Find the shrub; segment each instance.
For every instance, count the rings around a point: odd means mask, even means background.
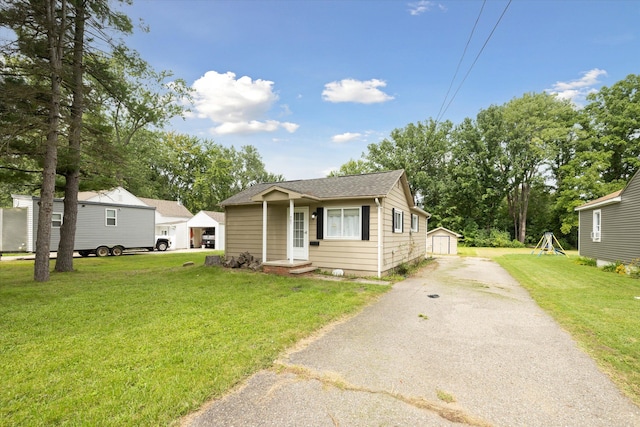
[[[595,267],[597,266],[597,262],[596,259],[584,257],[579,257],[576,261],[577,264],[588,266]]]
[[[624,264],[621,263],[623,262],[617,261],[614,263],[608,264],[602,267],[602,271],[619,273],[620,272],[620,268],[621,266],[624,271],[625,267]]]

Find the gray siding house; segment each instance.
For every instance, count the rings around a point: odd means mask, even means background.
[[[111,253],[118,256],[123,250],[130,248],[146,248],[152,250],[155,244],[154,227],[155,208],[144,206],[121,205],[87,201],[79,201],[74,249],[85,254],[92,252],[100,252],[100,257]],[[38,206],[39,198],[34,196],[12,195],[15,209],[21,212],[24,219],[23,242],[19,250],[29,252],[35,252],[39,211]],[[60,236],[60,228],[64,220],[63,216],[64,206],[62,199],[54,199],[51,229],[50,245],[51,251],[57,251]],[[96,250],[104,247],[103,251]]]
[[[624,189],[610,194],[575,208],[579,215],[579,230],[578,237],[579,255],[596,259],[599,266],[618,261],[627,264],[640,259],[640,174],[636,173]]]

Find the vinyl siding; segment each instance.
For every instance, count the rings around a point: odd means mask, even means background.
[[[620,202],[613,204],[580,211],[579,244],[579,254],[583,256],[609,262],[620,261],[624,263],[629,263],[640,258],[640,176],[635,175],[622,193]],[[591,236],[593,221],[593,211],[599,208],[601,212],[601,242],[593,242]]]
[[[244,252],[248,252],[257,258],[262,258],[262,204],[245,206],[226,206],[225,243],[225,256],[237,256]],[[287,206],[277,205],[270,205],[267,211],[268,222],[267,233],[267,260],[279,260],[286,259],[286,212]]]
[[[411,262],[423,259],[426,253],[426,217],[419,214],[419,227],[418,232],[411,232],[411,212],[407,202],[407,198],[401,185],[396,185],[384,201],[384,218],[383,229],[384,249],[382,265],[382,271],[385,272],[405,262]],[[392,209],[400,209],[403,213],[403,233],[395,233],[392,231],[393,219]]]
[[[314,266],[326,270],[341,269],[348,273],[359,274],[377,274],[377,231],[378,227],[377,216],[377,207],[373,199],[351,199],[343,201],[334,201],[327,203],[311,205],[310,212],[314,212],[318,206],[324,208],[326,217],[326,209],[333,208],[360,208],[365,205],[370,206],[370,215],[369,240],[353,239],[330,239],[325,235],[323,240],[317,240],[316,220],[310,220],[309,233],[311,241],[319,241],[319,246],[309,246],[309,257]]]
[[[139,206],[112,205],[101,203],[86,202],[79,202],[76,226],[76,232],[74,250],[92,250],[104,245],[110,248],[117,245],[127,248],[140,248],[153,247],[155,243],[154,221],[155,209]],[[105,209],[116,209],[117,215],[117,225],[106,227],[105,222]],[[60,237],[60,228],[55,227],[51,228],[50,250],[57,251]],[[32,227],[35,236],[37,228],[39,210],[34,209]],[[62,201],[56,200],[54,203],[53,212],[64,212],[64,206]]]

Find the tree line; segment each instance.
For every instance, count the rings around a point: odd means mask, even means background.
[[[623,188],[640,166],[640,76],[631,74],[621,81],[588,95],[586,105],[581,107],[548,93],[527,93],[501,105],[492,105],[480,111],[475,118],[466,118],[456,125],[449,121],[440,122],[430,119],[393,130],[389,137],[378,143],[370,144],[361,159],[347,161],[334,175],[361,173],[401,168],[406,170],[412,190],[421,206],[432,214],[431,224],[462,232],[471,244],[476,240],[486,244],[488,235],[501,236],[508,231],[510,239],[522,244],[534,244],[545,231],[553,231],[567,246],[576,247],[578,220],[574,208],[586,202]]]
[[[191,93],[185,82],[164,71],[157,72],[121,39],[134,30],[129,17],[114,8],[131,0],[4,0],[0,6],[0,26],[4,31],[0,45],[0,204],[7,205],[11,193],[40,195],[34,280],[48,281],[51,222],[54,197],[64,197],[64,218],[55,269],[60,272],[72,271],[78,191],[101,190],[120,185],[138,196],[181,201],[191,212],[220,209],[218,203],[254,183],[282,181],[284,176],[267,173],[258,151],[253,146],[225,147],[210,140],[164,131],[170,119],[183,114]],[[369,145],[361,159],[349,161],[333,174],[350,174],[404,168],[420,205],[432,214],[431,224],[463,232],[472,243],[492,234],[522,243],[533,243],[543,231],[552,231],[570,245],[576,244],[577,217],[572,209],[582,203],[622,188],[640,165],[640,77],[632,74],[623,80],[589,95],[583,109],[547,93],[527,93],[502,105],[492,105],[458,124],[430,119],[397,129],[381,142]]]
[[[139,196],[182,200],[190,210],[215,209],[220,201],[254,182],[283,177],[267,174],[256,149],[247,145],[239,150],[162,131],[170,119],[183,114],[184,101],[189,99],[190,91],[183,80],[176,79],[167,71],[157,72],[134,51],[127,47],[122,38],[133,31],[133,23],[116,6],[130,4],[131,0],[4,0],[0,6],[0,26],[3,30],[0,46],[0,203],[7,205],[10,193],[39,194],[34,280],[47,282],[50,273],[49,256],[51,250],[57,250],[56,272],[73,271],[73,248],[75,239],[78,195],[80,190],[102,190],[121,185]],[[64,197],[63,221],[58,248],[50,248],[51,224],[54,197]]]

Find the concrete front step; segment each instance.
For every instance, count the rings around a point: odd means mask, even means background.
[[[262,263],[263,272],[272,274],[285,275],[303,275],[312,271],[316,270],[316,268],[311,266],[311,262],[307,261],[296,260],[293,264],[286,260],[282,260],[278,261],[270,261]]]
[[[300,268],[289,270],[289,274],[294,275],[303,275],[307,273],[313,272],[317,270],[317,268],[312,266],[307,266],[309,267]]]

